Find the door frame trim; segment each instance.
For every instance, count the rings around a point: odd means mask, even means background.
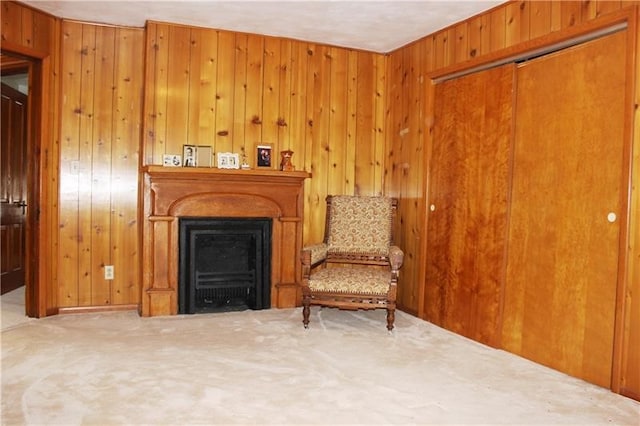
[[[56,171],[58,167],[55,163],[58,157],[54,147],[53,121],[47,105],[51,100],[50,89],[53,83],[51,73],[51,57],[48,53],[3,40],[1,51],[11,55],[21,57],[29,61],[29,86],[27,144],[28,165],[27,172],[27,196],[29,204],[26,216],[25,251],[25,307],[27,316],[39,318],[58,313],[57,300],[52,272],[55,263],[52,251],[54,233],[51,228],[52,219],[56,217],[51,207],[55,205],[50,182],[57,181]]]

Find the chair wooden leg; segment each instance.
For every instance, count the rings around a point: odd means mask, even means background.
[[[303,299],[303,307],[302,311],[303,315],[303,322],[304,328],[308,328],[310,313],[310,301],[307,299]]]
[[[395,308],[387,308],[387,330],[392,331],[394,327],[395,315]]]

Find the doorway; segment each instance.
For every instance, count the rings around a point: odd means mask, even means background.
[[[37,248],[35,243],[37,239],[38,201],[39,162],[37,133],[34,128],[37,122],[35,118],[39,110],[32,100],[34,94],[29,92],[35,87],[38,91],[41,84],[34,84],[34,70],[37,66],[37,59],[2,51],[0,58],[0,67],[2,78],[2,161],[0,197],[2,213],[2,231],[1,235],[2,263],[0,282],[2,294],[12,291],[24,286],[24,310],[27,315],[33,317],[40,316],[38,311],[37,264]]]

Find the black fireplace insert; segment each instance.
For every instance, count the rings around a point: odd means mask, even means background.
[[[271,233],[272,218],[180,218],[179,223],[179,276],[178,311],[182,314],[204,313],[252,309],[256,310],[270,308]]]

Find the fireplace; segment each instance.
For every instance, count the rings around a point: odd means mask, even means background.
[[[258,310],[270,307],[271,228],[273,221],[269,218],[182,218],[179,227],[179,250],[180,272],[178,301],[180,314],[205,313],[251,309]]]
[[[180,264],[180,222],[195,218],[219,220],[243,219],[261,219],[270,220],[271,243],[269,269],[263,269],[262,274],[267,276],[268,282],[260,298],[263,308],[289,308],[301,305],[302,294],[300,284],[302,275],[300,259],[302,244],[304,193],[304,180],[310,177],[309,173],[302,171],[278,171],[269,169],[239,170],[208,168],[179,168],[156,166],[144,166],[141,171],[140,239],[142,256],[140,306],[139,311],[142,316],[175,315],[181,311],[180,301],[186,300],[186,295],[181,295],[180,284],[181,277]],[[205,295],[202,303],[213,306],[219,302]],[[205,282],[210,277],[202,277],[201,284],[202,290],[209,285]],[[239,292],[248,291],[239,289],[241,285],[233,290]],[[236,302],[229,298],[229,303]]]

